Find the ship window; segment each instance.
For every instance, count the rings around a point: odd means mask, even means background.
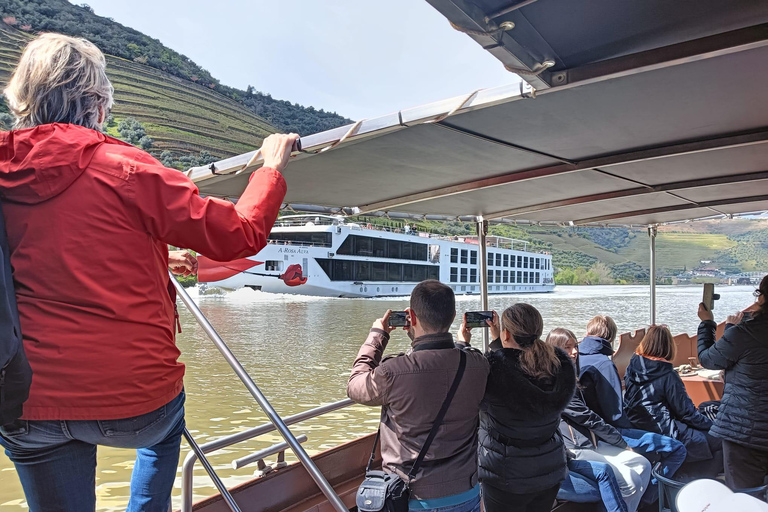
[[[509,267],[509,256],[508,254],[504,254],[503,257],[503,266],[505,267]]]
[[[408,242],[402,242],[401,245],[402,245],[401,250],[401,258],[404,259],[412,259],[412,244]]]
[[[487,282],[489,283],[493,283],[493,274],[494,276],[493,270],[488,270],[487,273]]]
[[[279,260],[267,260],[265,263],[265,270],[268,271],[281,271],[282,269],[282,264],[283,262]]]
[[[523,268],[529,268],[529,259],[528,257],[524,257],[523,260]]]
[[[537,284],[540,283],[540,273],[537,272],[535,275],[536,281],[535,281]]]
[[[502,257],[501,253],[497,253],[495,256],[496,266],[501,266],[502,262]]]
[[[429,261],[432,263],[439,263],[440,261],[440,246],[436,244],[433,244],[429,246]]]
[[[510,271],[510,283],[514,284],[515,282],[516,284],[515,274],[517,273],[514,271]]]
[[[493,265],[494,261],[494,253],[489,253],[491,252],[487,253],[487,265],[489,266]]]
[[[467,264],[468,262],[468,252],[466,249],[462,249],[461,252],[461,264]]]
[[[529,274],[526,270],[526,272],[523,272],[523,283],[526,284],[529,282]]]
[[[495,281],[496,283],[500,283],[502,282],[501,275],[501,270],[496,270],[495,273]]]
[[[540,269],[540,258],[535,258],[535,269]]]
[[[386,280],[386,263],[380,262],[371,262],[372,266],[372,280],[377,281],[382,281]]]
[[[331,264],[331,260],[329,259],[316,259],[317,262],[321,268],[328,277],[330,279],[332,279]]]
[[[391,263],[387,263],[387,281],[402,281],[402,264]]]
[[[362,261],[357,261],[355,264],[355,280],[360,281],[367,281],[371,280],[371,266],[370,262]]]
[[[517,256],[517,268],[522,268],[522,256]]]
[[[451,248],[451,257],[450,262],[453,263],[458,263],[458,252],[459,252],[458,248]]]
[[[458,268],[456,267],[451,267],[450,270],[450,282],[457,282],[458,280]]]
[[[505,270],[503,272],[503,283],[509,283],[509,271]]]
[[[333,280],[342,281],[354,281],[353,268],[353,261],[345,260],[333,260]]]
[[[471,268],[470,271],[470,282],[474,283],[477,282],[477,269],[475,268]]]
[[[412,251],[412,259],[417,260],[424,261],[428,261],[428,245],[419,243],[417,244],[412,244],[413,248]]]
[[[373,256],[381,258],[386,257],[386,250],[387,240],[382,238],[372,238],[373,250]]]
[[[522,274],[522,272],[521,271],[517,271],[517,283],[519,284],[523,283]]]
[[[429,279],[439,280],[440,276],[439,266],[426,266],[427,276],[426,278]],[[419,265],[418,268],[425,268],[425,266],[423,266]]]
[[[401,249],[403,244],[404,243],[396,240],[389,240],[387,244],[387,258],[400,259],[401,257]]]
[[[468,278],[468,269],[466,268],[461,268],[460,271],[460,282],[465,283],[467,282]]]
[[[470,252],[470,264],[475,265],[477,265],[477,251],[474,251],[474,250]]]

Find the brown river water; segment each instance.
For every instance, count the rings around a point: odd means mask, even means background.
[[[405,309],[408,299],[337,299],[265,294],[246,289],[218,296],[198,296],[193,288],[191,294],[280,414],[286,416],[345,398],[345,387],[351,364],[374,319],[388,309]],[[177,339],[187,366],[185,383],[187,395],[186,416],[188,428],[200,443],[266,423],[266,417],[189,313],[179,304],[183,331]],[[499,310],[515,302],[527,302],[539,308],[545,320],[545,331],[558,326],[568,327],[582,337],[587,321],[597,313],[613,315],[622,333],[648,324],[648,288],[644,286],[559,286],[552,294],[491,296],[490,306]],[[316,453],[375,430],[379,416],[378,409],[354,406],[291,427],[296,435],[307,434],[308,440],[304,445],[310,453]],[[97,509],[107,511],[125,510],[134,455],[130,450],[99,448],[97,476]],[[682,332],[694,333],[698,323],[696,309],[701,297],[701,287],[669,287],[658,287],[658,322],[668,324],[674,334]],[[211,456],[212,463],[227,485],[231,486],[252,478],[255,465],[232,471],[231,461],[281,441],[275,432],[216,453]],[[12,465],[5,455],[0,455],[0,512],[27,510],[23,494]],[[716,321],[723,321],[727,313],[746,307],[752,302],[753,287],[719,287],[722,296],[715,309]],[[213,494],[215,488],[198,464],[195,474],[195,500]],[[399,352],[407,349],[409,341],[401,330],[394,335],[387,352]],[[458,297],[458,313],[479,309],[479,297]],[[175,509],[180,505],[180,468],[173,493]],[[182,459],[189,449],[182,445]]]

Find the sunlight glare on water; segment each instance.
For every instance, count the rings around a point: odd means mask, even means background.
[[[201,296],[193,289],[191,294],[280,414],[286,416],[345,398],[345,388],[352,362],[374,319],[388,309],[401,310],[408,306],[407,297],[380,299],[339,299],[266,294],[245,289],[226,294]],[[179,304],[183,331],[177,338],[187,369],[185,383],[187,395],[186,416],[188,426],[199,444],[265,423],[266,417],[189,313]],[[581,337],[589,318],[600,313],[609,314],[616,320],[620,333],[646,326],[649,315],[648,288],[644,286],[559,286],[554,293],[498,296],[490,297],[490,306],[500,311],[515,302],[527,302],[540,309],[545,321],[545,332],[557,326],[568,327]],[[380,415],[376,408],[353,406],[292,427],[295,435],[306,434],[309,439],[304,445],[310,453],[316,453],[375,430]],[[134,455],[131,451],[99,447],[97,478],[98,510],[125,510]],[[675,334],[682,332],[694,333],[698,324],[696,309],[701,297],[701,287],[658,287],[658,323],[667,323]],[[228,487],[251,479],[256,468],[251,466],[235,471],[231,469],[231,461],[282,440],[275,432],[219,452],[210,459]],[[24,497],[12,466],[5,456],[0,456],[0,512],[26,509]],[[715,306],[716,321],[723,321],[726,314],[752,304],[752,287],[719,287],[722,298]],[[195,475],[195,500],[214,494],[215,489],[199,465]],[[395,332],[386,353],[404,352],[410,343],[403,332]],[[463,296],[456,301],[459,314],[480,308],[480,298]],[[180,469],[174,491],[174,509],[179,507]],[[185,444],[182,449],[182,459],[188,450]]]

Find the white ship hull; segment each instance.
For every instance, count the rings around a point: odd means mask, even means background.
[[[333,297],[380,297],[409,295],[418,282],[430,278],[437,279],[452,287],[456,294],[480,294],[479,265],[479,249],[476,240],[470,238],[450,239],[369,229],[353,224],[344,224],[338,221],[331,225],[318,225],[311,221],[298,225],[292,218],[292,225],[281,227],[279,220],[270,237],[270,243],[255,256],[231,262],[221,263],[201,258],[200,281],[206,289],[213,287],[231,290],[247,287],[269,293]],[[488,290],[490,294],[538,293],[554,291],[551,256],[524,250],[524,242],[503,240],[512,247],[502,247],[495,237],[498,247],[488,247]]]

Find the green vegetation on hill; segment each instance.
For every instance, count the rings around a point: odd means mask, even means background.
[[[249,151],[258,146],[263,138],[276,131],[274,127],[254,114],[242,105],[211,90],[144,65],[108,56],[107,72],[115,88],[115,105],[111,113],[116,124],[130,116],[143,124],[147,136],[153,140],[151,152],[158,156],[164,151],[170,151],[176,157],[207,151],[216,157],[223,158]],[[6,83],[31,35],[0,22],[0,83]],[[115,125],[106,130],[111,136],[120,137]]]
[[[31,33],[50,31],[86,38],[98,46],[104,53],[117,57],[128,63],[134,63],[142,68],[151,67],[173,76],[182,84],[194,83],[210,91],[214,91],[230,100],[241,104],[282,131],[292,131],[304,136],[344,125],[351,121],[338,114],[275,99],[250,87],[245,91],[223,85],[208,72],[184,55],[164,46],[161,42],[138,31],[122,25],[109,18],[97,16],[87,4],[76,6],[64,0],[1,0],[0,5],[0,17],[5,23]],[[154,96],[157,80],[152,79],[158,75],[143,76],[135,70],[139,68],[124,65],[125,74],[132,76],[135,72],[140,79],[138,83],[126,82],[122,89],[139,106],[145,105],[146,85],[151,86],[149,92]],[[140,113],[134,111],[133,116],[141,118]],[[198,113],[205,113],[205,103],[202,109]]]

